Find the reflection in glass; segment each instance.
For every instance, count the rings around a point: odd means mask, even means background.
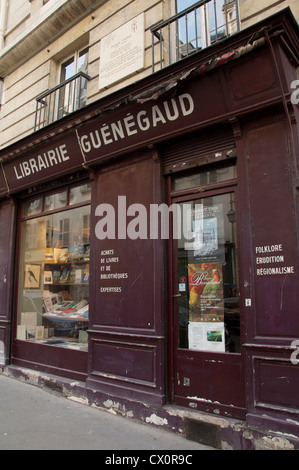
[[[179,232],[182,236],[178,241],[178,249],[177,256],[179,296],[179,348],[217,352],[240,352],[240,321],[237,256],[235,211],[234,193],[204,198],[188,203],[180,204],[181,213],[189,213],[190,217],[181,218],[180,222],[181,226]]]
[[[70,202],[69,200],[70,205],[76,204],[85,201],[90,200],[91,196],[91,185],[92,184],[88,183],[86,184],[81,186],[75,187],[70,189]]]
[[[32,200],[30,200],[25,202],[23,206],[23,215],[24,217],[39,214],[42,210],[42,198],[36,198]]]
[[[237,172],[236,165],[234,164],[229,166],[226,165],[222,167],[217,166],[217,168],[211,167],[208,170],[205,166],[200,172],[200,170],[195,173],[193,171],[189,173],[182,175],[174,176],[172,182],[172,190],[177,191],[206,185],[208,184],[217,183],[234,179],[237,177]]]
[[[67,202],[67,192],[65,189],[64,191],[54,194],[45,197],[45,205],[44,209],[45,211],[57,209],[61,208],[65,206]]]
[[[236,33],[238,29],[237,14],[237,8],[236,1],[214,0],[206,3],[194,9],[185,17],[180,18],[178,22],[178,34],[180,46],[180,52],[182,56],[190,54],[193,51],[207,47],[229,35]],[[177,9],[178,13],[183,11],[189,7],[198,3],[190,0],[177,0]]]

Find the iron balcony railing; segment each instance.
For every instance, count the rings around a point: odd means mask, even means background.
[[[238,0],[201,0],[190,7],[179,13],[167,20],[151,28],[152,38],[152,70],[154,73],[156,64],[161,69],[217,42],[241,30]]]
[[[81,108],[86,105],[87,95],[87,84],[90,79],[88,75],[82,72],[81,71],[50,90],[47,91],[41,95],[36,99],[35,128],[35,131],[44,127]]]

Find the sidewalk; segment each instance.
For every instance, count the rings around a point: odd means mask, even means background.
[[[125,418],[79,403],[74,402],[18,380],[0,375],[0,450],[107,450],[111,451],[120,450],[155,450],[184,451],[195,452],[201,450],[213,450],[212,448],[202,445],[161,429]]]

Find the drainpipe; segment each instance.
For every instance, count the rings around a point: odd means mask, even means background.
[[[4,45],[4,38],[6,25],[7,9],[8,4],[8,0],[0,0],[1,1],[0,6],[0,50],[3,49]]]

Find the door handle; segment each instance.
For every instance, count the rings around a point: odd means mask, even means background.
[[[172,298],[176,298],[181,297],[181,294],[177,294],[172,296],[174,297]]]

